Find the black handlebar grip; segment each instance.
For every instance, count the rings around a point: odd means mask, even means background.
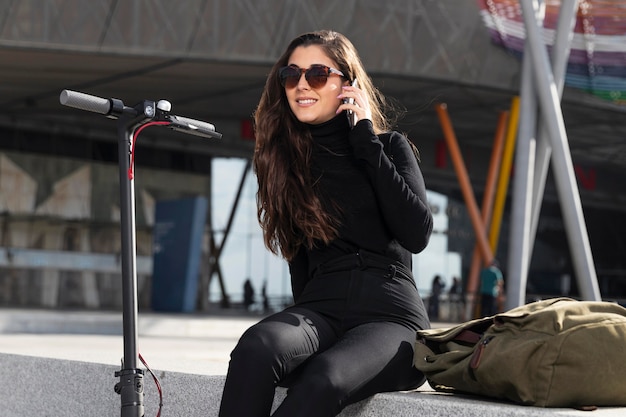
[[[60,95],[60,103],[63,105],[101,114],[109,114],[111,107],[111,103],[109,99],[107,99],[70,90],[63,90]]]

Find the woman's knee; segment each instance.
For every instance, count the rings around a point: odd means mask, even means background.
[[[296,341],[285,332],[276,331],[276,327],[271,325],[264,325],[260,323],[247,330],[241,337],[231,354],[231,367],[234,363],[240,369],[244,368],[249,372],[257,372],[265,374],[270,371],[275,384],[283,380],[289,372],[306,358],[308,354],[303,354]]]
[[[237,344],[231,353],[231,360],[244,361],[253,363],[264,362],[271,359],[275,353],[275,350],[272,346],[271,342],[263,332],[257,326],[253,326],[246,331],[240,338]]]

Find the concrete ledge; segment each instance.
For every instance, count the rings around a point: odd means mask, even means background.
[[[120,396],[113,391],[118,378],[114,376],[119,367],[108,365],[0,353],[0,390],[5,398],[0,406],[2,417],[63,416],[81,416],[120,417]],[[626,408],[602,408],[591,413],[572,409],[549,409],[521,406],[463,396],[438,393],[425,388],[413,392],[380,394],[348,407],[341,413],[339,417],[402,417],[415,416],[496,417],[509,416],[514,417],[559,416],[614,417],[626,415]],[[164,391],[164,405],[162,415],[169,417],[216,417],[224,380],[224,376],[207,376],[154,370],[158,376]],[[145,389],[145,417],[156,416],[158,404],[158,395],[150,374],[144,377]],[[284,398],[284,390],[277,393],[276,405]]]

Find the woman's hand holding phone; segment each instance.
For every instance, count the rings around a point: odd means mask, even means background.
[[[366,99],[366,97],[358,87],[358,82],[355,78],[350,87],[344,85],[342,93],[339,97],[343,99],[343,103],[337,110],[338,113],[346,109],[346,113],[351,129],[356,124],[358,120],[371,118],[371,114],[369,104]]]

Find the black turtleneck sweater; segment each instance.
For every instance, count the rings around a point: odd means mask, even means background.
[[[290,269],[294,299],[297,299],[314,269],[319,265],[336,257],[362,249],[374,252],[400,262],[411,269],[411,253],[418,253],[426,247],[432,230],[432,217],[427,203],[425,184],[415,155],[407,139],[396,131],[376,136],[369,120],[361,120],[351,130],[344,113],[327,122],[319,125],[309,125],[313,140],[312,176],[318,193],[326,209],[335,214],[340,221],[338,238],[330,244],[319,246],[311,250],[302,249],[290,263]]]

